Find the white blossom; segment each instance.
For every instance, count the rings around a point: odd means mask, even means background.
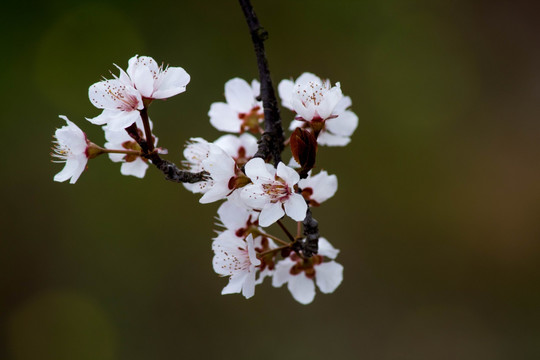
[[[294,111],[305,121],[324,121],[332,115],[335,108],[343,96],[338,82],[333,88],[329,80],[322,81],[320,78],[313,74],[305,72],[294,83],[290,80],[282,80],[278,86],[278,91],[284,107]]]
[[[285,282],[294,299],[302,304],[308,304],[312,302],[315,296],[315,283],[322,293],[332,293],[341,283],[343,279],[343,266],[337,262],[333,261],[339,252],[326,239],[321,237],[319,240],[319,249],[318,254],[304,260],[293,253],[288,257],[277,263],[275,269],[272,280],[273,287],[281,287]],[[332,261],[324,262],[324,257],[328,257]]]
[[[241,192],[241,198],[246,204],[252,208],[261,210],[259,218],[259,225],[265,227],[270,225],[278,220],[285,214],[297,221],[302,221],[306,217],[307,205],[303,197],[299,194],[295,193],[294,186],[300,179],[298,173],[281,162],[278,165],[277,170],[269,164],[267,164],[260,158],[254,158],[247,163],[245,167],[246,175],[250,178],[253,183],[244,187]]]
[[[54,176],[54,181],[62,182],[69,179],[71,184],[74,184],[78,179],[86,167],[89,157],[87,151],[88,141],[84,132],[79,127],[69,120],[66,116],[60,115],[59,117],[66,121],[67,125],[60,128],[55,131],[55,138],[52,156],[59,160],[53,162],[65,162],[64,168]]]
[[[254,156],[257,151],[258,147],[257,140],[254,136],[248,133],[244,133],[243,135],[237,136],[229,134],[227,135],[223,135],[213,143],[221,148],[229,155],[234,159],[238,167],[242,167],[244,165]]]
[[[255,290],[255,285],[256,269],[261,263],[256,255],[252,234],[248,235],[246,240],[239,238],[229,231],[224,231],[217,236],[213,242],[212,247],[215,254],[213,260],[213,267],[215,272],[223,276],[230,276],[228,285],[222,290],[222,294],[240,293],[247,298],[253,297]]]
[[[324,170],[313,176],[312,176],[310,171],[307,178],[299,180],[298,186],[302,189],[302,194],[306,200],[310,202],[310,205],[317,206],[332,197],[336,193],[338,185],[337,178],[335,175],[330,175]]]
[[[192,184],[183,183],[186,189],[195,193],[202,193],[204,194],[199,201],[202,203],[209,203],[223,199],[230,195],[235,189],[235,182],[237,171],[237,167],[234,159],[218,146],[201,138],[192,138],[190,143],[186,147],[184,151],[185,160],[184,165],[188,167],[191,172],[198,172],[205,171],[210,174],[211,179]]]
[[[127,72],[133,85],[140,93],[143,98],[152,99],[163,99],[171,97],[185,91],[187,85],[190,81],[190,76],[182,67],[167,67],[159,66],[153,58],[145,56],[136,56],[129,59]]]
[[[238,78],[233,78],[225,83],[225,96],[226,102],[216,102],[212,104],[209,111],[210,123],[217,129],[221,131],[237,133],[242,133],[248,131],[254,133],[260,133],[260,125],[264,118],[262,102],[255,99],[259,96],[260,90],[260,85],[257,80],[253,80],[251,86],[244,80]]]
[[[311,125],[312,128],[317,129],[318,135],[317,141],[320,145],[335,146],[345,146],[350,142],[350,138],[358,124],[358,116],[348,109],[352,103],[350,97],[342,95],[339,83],[331,87],[329,80],[323,81],[312,73],[304,73],[294,82],[290,80],[282,80],[278,87],[283,106],[297,113],[297,120],[292,121],[289,128],[291,131],[299,127],[305,127]]]
[[[128,75],[120,68],[120,77],[113,75],[115,79],[104,80],[90,86],[89,91],[89,98],[93,105],[103,111],[100,115],[94,118],[87,118],[87,120],[94,124],[99,125],[107,124],[111,130],[116,131],[122,130],[136,122],[140,117],[140,112],[144,107],[143,101],[140,93],[133,85]]]

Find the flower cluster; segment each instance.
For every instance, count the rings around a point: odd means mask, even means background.
[[[316,207],[333,196],[337,190],[337,177],[321,170],[314,174],[315,156],[318,144],[342,146],[346,145],[357,125],[358,119],[354,113],[347,109],[351,104],[350,98],[343,96],[339,83],[332,87],[329,80],[323,81],[313,74],[305,73],[295,81],[283,80],[278,87],[283,106],[297,114],[291,123],[290,130],[294,130],[289,142],[293,156],[289,167],[281,161],[275,166],[256,156],[257,140],[252,134],[263,133],[262,122],[264,117],[259,96],[259,83],[255,80],[250,83],[236,77],[225,84],[225,102],[212,103],[209,113],[210,122],[217,130],[235,133],[222,136],[212,143],[200,138],[191,138],[184,151],[184,165],[192,172],[204,171],[210,174],[209,180],[194,184],[183,184],[186,188],[194,193],[201,193],[200,203],[204,203],[225,200],[218,210],[219,225],[223,227],[213,241],[214,269],[220,276],[230,276],[228,285],[223,289],[222,294],[241,293],[247,298],[254,295],[256,285],[262,283],[265,277],[272,277],[272,286],[279,287],[286,283],[295,300],[303,304],[313,301],[315,294],[315,283],[323,293],[333,292],[342,281],[343,267],[334,261],[339,251],[324,238],[318,238],[318,254],[306,257],[301,247],[307,240],[300,230],[308,212],[308,207]],[[284,231],[286,240],[270,234],[266,228],[277,222]],[[282,217],[288,217],[297,223],[295,235],[291,234],[282,221]]]
[[[310,211],[332,197],[337,192],[337,177],[315,166],[318,145],[345,146],[359,122],[357,116],[349,110],[351,99],[343,95],[339,82],[334,85],[310,73],[304,73],[296,81],[282,80],[278,88],[283,107],[295,113],[289,128],[293,132],[282,146],[290,146],[292,158],[288,165],[278,160],[274,165],[260,156],[257,135],[265,133],[263,105],[260,99],[260,83],[254,79],[251,83],[239,78],[232,79],[225,84],[225,102],[212,103],[209,112],[210,122],[217,130],[230,132],[211,142],[199,137],[192,137],[183,150],[185,171],[160,158],[167,151],[156,147],[158,139],[153,133],[153,124],[148,117],[148,107],[155,99],[164,99],[185,91],[191,77],[181,67],[160,67],[151,57],[131,57],[126,72],[118,67],[120,74],[94,84],[88,89],[91,103],[104,111],[98,116],[87,120],[104,128],[106,142],[102,148],[88,140],[82,130],[64,116],[67,125],[57,130],[53,156],[66,164],[63,170],[55,176],[53,180],[75,183],[86,167],[88,160],[106,152],[113,162],[121,162],[121,174],[142,178],[151,162],[172,180],[171,174],[176,174],[186,189],[200,195],[199,203],[223,201],[218,210],[218,232],[212,243],[214,269],[217,274],[230,277],[221,294],[241,293],[247,298],[254,295],[256,286],[269,277],[274,288],[286,284],[294,299],[303,304],[313,302],[316,284],[322,293],[332,293],[343,280],[343,266],[334,261],[339,252],[326,239],[306,230],[306,224],[312,222]],[[275,223],[283,230],[284,238],[270,233],[269,227]],[[287,229],[286,217],[295,224],[293,233]]]
[[[87,166],[88,160],[101,154],[108,153],[110,158],[114,162],[121,162],[121,174],[134,176],[140,178],[144,177],[148,164],[148,160],[144,155],[138,140],[143,139],[156,153],[165,154],[167,150],[153,147],[157,144],[157,137],[148,133],[152,128],[152,123],[147,115],[147,108],[154,99],[165,99],[185,91],[190,79],[189,75],[182,67],[168,67],[158,66],[154,59],[144,56],[134,56],[129,61],[127,72],[116,66],[120,72],[119,76],[112,74],[113,79],[106,79],[89,86],[89,99],[94,106],[103,110],[99,116],[86,119],[92,123],[98,125],[103,125],[106,141],[104,147],[100,147],[90,142],[83,131],[64,116],[59,116],[67,122],[67,126],[57,129],[53,156],[66,164],[62,171],[55,176],[53,180],[62,182],[69,179],[71,184],[75,183]]]

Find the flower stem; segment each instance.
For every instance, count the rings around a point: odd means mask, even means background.
[[[260,236],[268,237],[269,238],[275,240],[275,241],[281,243],[279,244],[287,245],[287,246],[291,244],[282,240],[275,236],[262,232],[258,230],[255,232]]]
[[[284,245],[276,248],[265,251],[261,253],[259,253],[256,255],[260,258],[268,254],[272,253],[277,252],[290,247],[290,244],[286,245]]]
[[[104,148],[103,151],[105,153],[116,153],[120,154],[137,155],[139,156],[142,155],[142,152],[137,150],[119,149],[108,149]]]
[[[154,143],[152,134],[149,121],[148,114],[148,110],[146,106],[140,111],[141,118],[144,126],[146,141],[146,142],[148,146],[148,150],[149,152],[153,152],[154,148]]]
[[[289,239],[293,242],[297,241],[296,240],[293,236],[283,224],[280,219],[277,222],[280,227],[285,233]]]

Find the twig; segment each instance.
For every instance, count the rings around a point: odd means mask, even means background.
[[[125,129],[128,133],[138,144],[141,148],[143,157],[150,160],[165,176],[165,179],[174,182],[181,183],[194,183],[206,180],[209,178],[207,172],[192,173],[188,171],[179,169],[174,163],[163,159],[159,156],[158,152],[154,149],[150,151],[148,142],[140,136],[138,129],[135,123]]]
[[[281,160],[281,153],[284,148],[284,137],[277,100],[271,78],[264,47],[264,42],[268,37],[267,31],[261,26],[257,17],[249,0],[239,0],[241,6],[249,28],[256,55],[260,82],[260,98],[262,99],[264,112],[264,131],[259,142],[258,150],[254,157],[259,157],[265,159],[272,157],[276,167]]]

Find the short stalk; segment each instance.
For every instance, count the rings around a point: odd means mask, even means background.
[[[144,107],[140,112],[140,113],[144,128],[146,140],[146,142],[148,146],[148,151],[149,153],[153,152],[154,148],[154,144],[148,116],[148,111],[147,107]]]
[[[290,241],[294,242],[297,240],[294,237],[283,224],[279,219],[277,222],[280,227],[285,233],[290,240]]]
[[[258,235],[259,236],[267,237],[274,240],[279,243],[283,245],[289,246],[291,244],[289,243],[288,243],[275,236],[262,232],[259,230],[255,230],[251,232],[254,233]]]
[[[290,243],[289,245],[285,245],[272,249],[257,254],[258,257],[261,258],[268,254],[281,251],[282,250],[290,247]]]
[[[103,149],[103,152],[106,153],[122,154],[133,155],[141,156],[142,154],[142,152],[137,150],[121,149]]]

